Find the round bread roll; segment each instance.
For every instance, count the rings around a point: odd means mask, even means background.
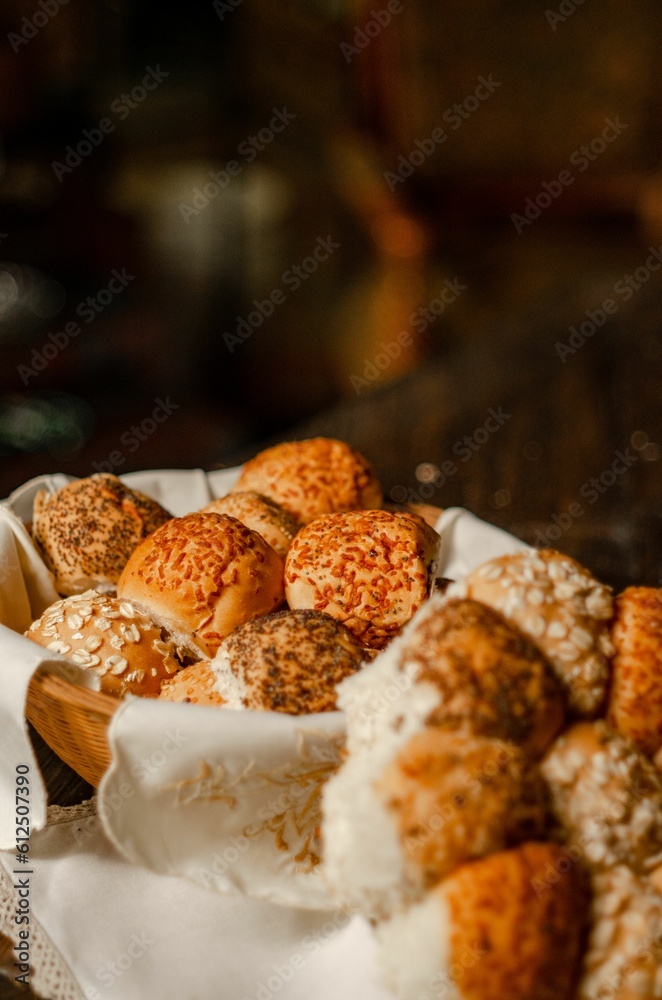
[[[662,863],[662,778],[652,763],[640,753],[630,740],[617,734],[603,721],[592,723],[579,723],[563,734],[553,745],[540,766],[551,790],[552,811],[567,843],[580,848],[586,865],[594,869],[608,868],[618,864],[626,864],[635,871],[650,872]]]
[[[520,745],[532,756],[541,756],[562,727],[564,720],[564,699],[559,683],[539,649],[526,636],[490,607],[470,599],[457,598],[446,601],[435,613],[422,617],[408,633],[407,641],[399,646],[399,665],[413,680],[431,683],[439,689],[441,696],[439,704],[428,717],[428,724],[468,728],[475,734],[510,740]]]
[[[217,688],[216,677],[209,660],[202,660],[184,668],[162,684],[159,694],[159,698],[170,702],[190,703],[219,706],[224,705],[224,700]]]
[[[634,741],[643,752],[653,757],[662,746],[662,589],[643,587],[630,587],[616,598],[611,637],[616,651],[612,666],[612,680],[608,708],[608,718],[617,730]]]
[[[211,657],[222,641],[233,629],[255,616],[272,612],[283,601],[283,561],[260,535],[232,517],[215,513],[193,513],[181,518],[173,518],[154,532],[134,551],[118,582],[118,597],[134,601],[192,650],[201,650],[204,656]]]
[[[336,708],[336,684],[361,668],[363,657],[361,648],[344,626],[327,614],[310,610],[290,610],[252,620],[234,630],[223,642],[217,652],[212,665],[217,681],[217,687],[229,708],[277,711],[296,715],[330,711]]]
[[[596,874],[592,879],[591,927],[584,956],[582,972],[576,995],[577,1000],[590,1000],[612,998],[616,1000],[651,1000],[662,995],[662,897],[648,881],[640,878],[625,866],[618,866],[610,870]]]
[[[332,512],[380,507],[383,499],[381,487],[373,470],[365,458],[344,442],[328,438],[319,437],[312,439],[282,443],[261,452],[245,464],[233,491],[254,491],[278,502],[300,522],[306,524],[315,518]]]
[[[429,892],[423,901],[378,927],[381,948],[380,957],[386,983],[401,1000],[446,997],[456,1000],[569,1000],[578,975],[589,897],[580,872],[574,869],[563,849],[554,844],[532,842],[463,866]],[[557,878],[543,893],[533,887],[540,873],[551,870]]]
[[[609,621],[612,615],[612,599],[610,589],[596,581],[576,560],[552,550],[518,552],[493,559],[473,571],[467,579],[467,595],[492,606],[510,619],[538,645],[549,660],[566,690],[570,708],[577,716],[590,717],[596,715],[604,702],[609,672],[607,657],[613,652],[608,633]]]
[[[104,473],[71,482],[50,496],[42,489],[35,498],[32,529],[35,541],[46,565],[54,573],[57,592],[66,595],[83,592],[92,587],[105,592],[114,588],[129,557],[140,541],[173,516],[155,501],[138,491],[127,487],[116,476]]]
[[[156,698],[163,682],[180,669],[176,644],[171,640],[162,638],[161,629],[130,602],[91,590],[79,595],[73,595],[52,604],[25,634],[43,647],[65,656],[81,667],[92,670],[101,677],[101,691],[119,697],[129,694]]]
[[[390,513],[379,509],[331,514],[318,518],[300,531],[293,542],[286,561],[285,584],[287,600],[291,608],[311,608],[324,611],[341,621],[362,644],[375,648],[382,648],[413,615],[428,597],[434,576],[439,539],[437,533],[415,515]]]
[[[324,793],[324,854],[327,879],[333,891],[342,901],[373,915],[381,916],[422,897],[423,892],[465,861],[483,856],[542,833],[546,817],[546,788],[536,767],[515,744],[475,736],[465,731],[449,731],[429,727],[412,735],[383,766],[379,753],[351,754],[327,784]]]
[[[259,533],[284,560],[292,541],[300,527],[296,519],[276,502],[255,492],[235,492],[218,499],[203,508],[202,513],[214,512],[234,517],[251,529]]]

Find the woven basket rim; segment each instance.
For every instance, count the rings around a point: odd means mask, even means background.
[[[28,706],[32,696],[38,697],[42,693],[47,696],[66,703],[73,707],[86,711],[93,711],[109,721],[121,703],[119,699],[103,692],[94,690],[74,683],[52,672],[40,667],[32,677],[28,694]]]

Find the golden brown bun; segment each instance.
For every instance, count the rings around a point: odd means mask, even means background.
[[[405,505],[405,508],[423,519],[430,527],[434,528],[439,518],[443,512],[443,508],[434,505],[423,503],[417,503],[413,502]]]
[[[428,719],[429,724],[457,727],[464,726],[481,735],[511,740],[520,745],[532,756],[540,756],[562,727],[564,719],[564,699],[559,683],[541,652],[526,636],[490,607],[470,599],[450,599],[435,614],[426,616],[410,634],[399,650],[402,666],[406,664],[413,678],[434,684],[442,694],[441,704]]]
[[[588,906],[588,895],[585,883],[577,866],[572,864],[563,848],[550,843],[531,842],[462,867],[436,889],[450,910],[450,943],[449,966],[461,969],[458,986],[462,1000],[570,1000],[577,979]],[[552,869],[559,877],[543,891],[534,887],[541,876]],[[476,959],[472,964],[462,959],[473,953]]]
[[[299,522],[279,504],[274,501],[255,492],[235,492],[218,499],[203,508],[202,513],[214,512],[234,517],[251,529],[259,533],[284,560],[293,539],[300,527]]]
[[[233,491],[255,491],[278,502],[303,524],[325,514],[340,511],[381,507],[382,491],[375,474],[366,459],[344,442],[328,438],[319,437],[302,441],[286,442],[264,450],[245,464]]]
[[[662,984],[662,896],[647,880],[639,878],[625,866],[618,866],[608,871],[595,874],[592,879],[593,900],[591,910],[592,924],[584,956],[582,973],[576,996],[578,1000],[594,1000],[602,997],[617,1000],[649,1000],[660,996]]]
[[[411,737],[375,783],[379,796],[395,819],[408,865],[416,869],[415,881],[428,888],[450,873],[457,865],[541,834],[546,819],[546,788],[536,768],[515,744],[473,736],[469,733],[427,728]]]
[[[255,616],[273,611],[283,601],[283,561],[260,535],[230,516],[213,513],[193,513],[181,518],[173,518],[150,535],[133,553],[118,582],[118,596],[133,600],[178,637],[188,636],[191,643],[210,657],[222,641],[234,628]]]
[[[417,516],[408,514],[395,514],[380,510],[368,510],[333,514],[318,518],[300,531],[293,542],[286,561],[285,582],[287,600],[291,608],[311,608],[325,611],[342,622],[362,644],[376,648],[384,646],[414,614],[428,596],[434,573],[439,536]]]
[[[662,589],[643,587],[629,587],[615,599],[615,613],[611,635],[616,651],[612,667],[612,681],[608,709],[608,718],[618,731],[632,739],[644,753],[653,756],[662,746]]]
[[[540,765],[551,791],[553,812],[567,843],[579,847],[586,865],[593,869],[605,869],[617,864],[628,864],[634,871],[651,872],[662,860],[662,778],[649,760],[639,752],[632,742],[614,731],[603,721],[577,724],[560,736]]]
[[[226,703],[216,688],[216,678],[208,660],[202,660],[183,669],[162,684],[158,698],[172,702],[191,703],[220,706]]]
[[[90,591],[80,595],[70,596],[51,605],[25,634],[29,638],[48,649],[61,654],[80,666],[94,671],[101,676],[101,691],[119,697],[128,693],[156,698],[163,682],[180,669],[174,641],[161,639],[161,629],[128,601]]]
[[[54,573],[56,589],[62,594],[80,593],[92,587],[108,590],[115,586],[129,557],[140,541],[172,516],[155,501],[141,493],[126,486],[115,476],[103,473],[71,482],[50,496],[43,490],[37,494],[34,506],[33,535],[46,564]]]
[[[223,642],[213,662],[220,690],[225,696],[230,707],[298,714],[330,711],[336,708],[336,684],[361,668],[363,656],[361,648],[347,630],[331,616],[311,610],[290,610],[255,619],[234,630]]]
[[[604,702],[609,671],[607,657],[613,652],[608,633],[608,624],[612,614],[611,591],[596,580],[576,560],[550,549],[538,552],[523,551],[493,559],[472,572],[467,580],[467,595],[492,606],[509,618],[539,646],[550,662],[566,690],[569,705],[574,714],[584,717],[594,717]]]

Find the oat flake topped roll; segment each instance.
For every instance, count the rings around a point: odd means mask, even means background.
[[[65,595],[83,592],[91,587],[107,591],[114,588],[129,557],[141,540],[172,517],[155,501],[138,491],[127,487],[115,476],[103,473],[71,482],[50,496],[43,490],[37,494],[34,506],[33,535],[45,562],[55,575],[55,585],[58,592]]]
[[[493,607],[516,623],[545,653],[567,691],[569,707],[577,716],[594,717],[604,703],[609,673],[608,658],[614,651],[609,638],[609,623],[613,609],[611,590],[592,577],[590,573],[572,558],[551,550],[517,552],[491,560],[470,573],[466,583],[467,595]]]
[[[180,670],[176,644],[170,640],[163,640],[160,628],[130,602],[92,591],[79,595],[73,595],[50,606],[25,634],[29,638],[48,649],[65,656],[81,667],[94,671],[101,677],[101,692],[120,697],[128,693],[156,698],[163,682]]]
[[[255,491],[276,501],[304,524],[320,516],[331,512],[381,507],[383,497],[381,487],[373,470],[365,458],[344,442],[329,438],[319,437],[302,441],[284,442],[261,452],[245,464],[233,491]]]
[[[324,611],[341,621],[362,644],[375,648],[382,648],[417,611],[428,597],[434,574],[439,538],[436,532],[415,515],[366,510],[333,514],[318,518],[300,531],[294,540],[286,561],[285,582],[287,600],[291,608],[309,608]]]

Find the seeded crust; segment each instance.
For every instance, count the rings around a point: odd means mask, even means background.
[[[440,705],[428,719],[428,724],[454,728],[465,726],[476,734],[510,740],[520,745],[532,756],[540,757],[562,727],[565,713],[563,693],[551,667],[538,648],[523,633],[490,607],[470,599],[451,599],[441,606],[436,614],[427,616],[409,635],[407,643],[400,648],[400,669],[407,670],[412,679],[433,684],[442,694]]]
[[[580,870],[571,865],[564,849],[550,843],[531,842],[461,867],[435,890],[451,911],[449,968],[459,970],[457,988],[463,1000],[570,1000],[578,976],[588,905],[588,891]],[[537,891],[534,887],[541,874],[553,870],[559,877],[546,891]],[[474,962],[466,960],[473,954]]]
[[[592,924],[584,957],[581,977],[577,992],[577,1000],[593,1000],[597,997],[614,998],[618,1000],[651,1000],[662,996],[662,897],[648,881],[640,878],[623,865],[600,873],[592,878],[593,899],[591,909]]]
[[[254,491],[275,500],[304,525],[319,516],[333,512],[381,507],[383,497],[381,487],[373,470],[365,458],[345,443],[334,439],[319,437],[307,440],[282,443],[261,452],[245,464],[232,492],[243,491]]]
[[[612,638],[616,651],[612,666],[612,678],[607,717],[617,730],[632,739],[644,753],[653,756],[662,746],[662,589],[643,587],[629,587],[615,599],[615,614],[612,626]]]
[[[255,619],[236,629],[225,639],[214,660],[213,668],[224,675],[226,684],[234,688],[233,680],[237,679],[236,693],[243,708],[297,714],[331,711],[336,707],[336,684],[361,668],[363,657],[361,648],[344,626],[327,614],[310,610],[290,610]]]
[[[80,593],[94,586],[108,590],[115,586],[129,557],[140,541],[173,516],[155,501],[138,491],[125,486],[116,476],[104,473],[71,482],[50,496],[42,489],[35,499],[33,521],[33,536],[46,565],[54,573],[56,589],[63,595]]]
[[[297,520],[276,502],[255,492],[234,492],[214,501],[202,509],[202,513],[214,512],[233,516],[251,529],[258,532],[284,560],[294,537],[301,526]]]
[[[161,629],[130,602],[90,590],[81,595],[72,595],[51,605],[24,635],[48,649],[65,656],[81,667],[95,671],[101,678],[101,691],[119,697],[129,694],[156,698],[163,682],[180,669],[175,642],[162,638]]]
[[[540,768],[551,790],[553,814],[559,826],[560,834],[567,844],[580,849],[585,864],[592,870],[600,870],[624,863],[637,872],[649,873],[662,863],[662,778],[653,765],[630,740],[616,733],[603,721],[576,724],[552,745]]]
[[[415,515],[366,510],[333,514],[318,518],[302,529],[294,539],[286,561],[285,579],[286,597],[291,608],[309,608],[324,611],[341,621],[363,645],[375,648],[382,648],[414,614],[428,597],[434,574],[439,535]]]
[[[162,684],[159,695],[160,699],[172,702],[201,704],[219,706],[225,704],[224,700],[216,688],[216,677],[208,660],[202,660],[183,669]]]
[[[610,589],[597,581],[576,560],[550,549],[538,552],[520,552],[493,559],[479,567],[467,578],[467,595],[493,607],[511,620],[535,642],[547,657],[566,690],[570,709],[576,716],[593,718],[604,703],[609,672],[608,658],[613,652],[608,630],[613,609]]]
[[[542,834],[546,818],[546,788],[538,770],[514,744],[475,736],[469,733],[427,728],[411,737],[375,783],[375,788],[397,826],[403,853],[405,877],[413,885],[427,889],[452,872],[458,865]]]
[[[173,518],[150,535],[133,553],[118,582],[118,597],[135,601],[171,631],[184,634],[207,656],[212,656],[222,641],[234,628],[255,616],[273,611],[283,601],[283,561],[261,536],[227,514],[193,513],[181,518]]]

